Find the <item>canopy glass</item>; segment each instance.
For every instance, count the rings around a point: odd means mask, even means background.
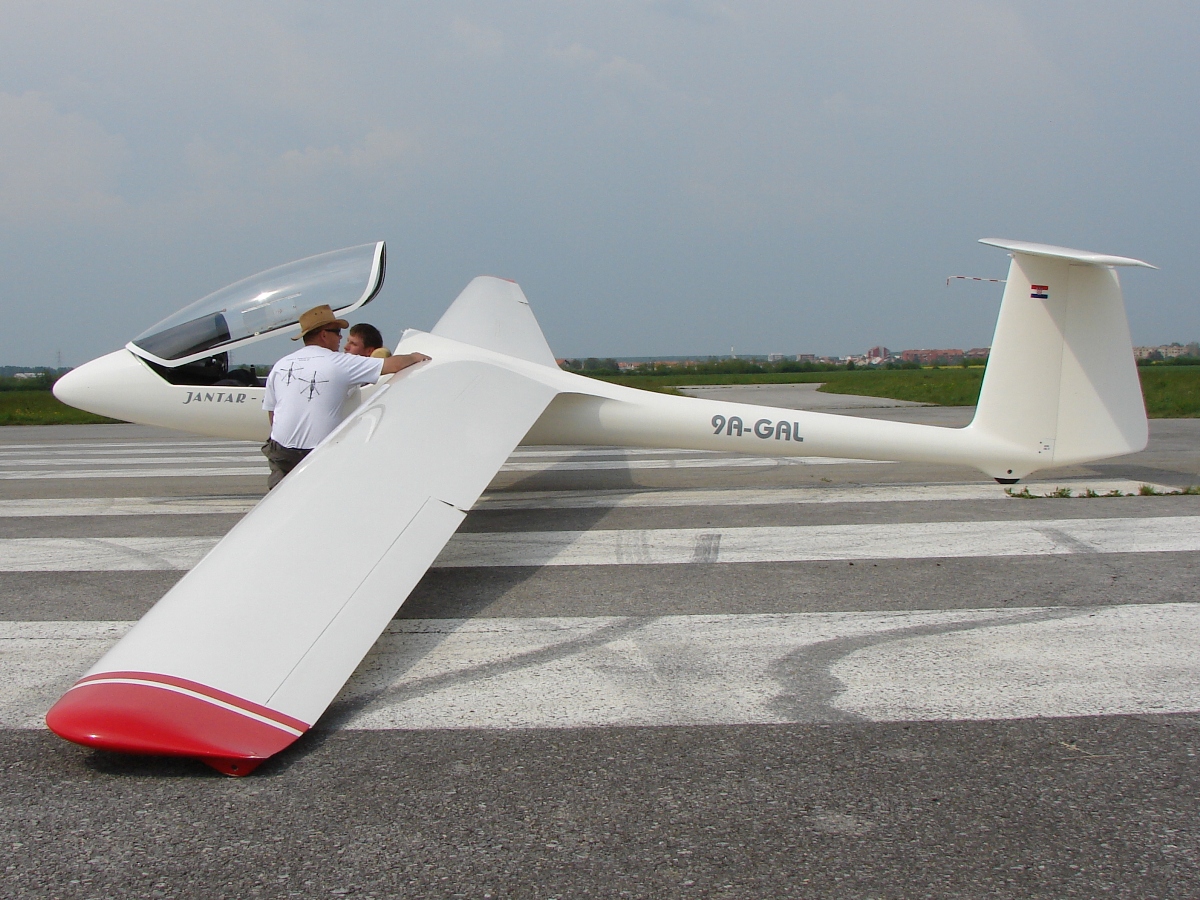
[[[383,285],[387,252],[383,241],[317,255],[262,272],[208,295],[155,325],[126,345],[132,352],[160,365],[175,367],[269,337],[289,329],[297,329],[301,313],[326,303],[339,315],[353,311],[371,301]]]

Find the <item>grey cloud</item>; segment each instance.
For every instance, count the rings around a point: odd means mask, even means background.
[[[8,362],[49,363],[60,346],[74,363],[114,347],[181,305],[255,271],[324,250],[386,237],[392,250],[389,284],[371,312],[389,332],[403,325],[427,327],[472,275],[487,272],[521,280],[557,351],[571,355],[796,351],[848,352],[872,345],[976,345],[988,342],[998,296],[943,286],[947,274],[1003,274],[1003,255],[974,246],[975,237],[996,234],[1148,257],[1164,270],[1127,276],[1135,339],[1150,342],[1200,337],[1192,302],[1198,83],[1191,62],[1199,15],[1184,7],[1157,8],[1133,21],[1117,4],[1055,5],[990,0],[888,4],[622,2],[505,4],[480,1],[458,5],[365,3],[350,9],[319,4],[4,4],[0,49],[0,153],[9,164],[0,169],[0,295],[8,305],[39,290],[33,337],[6,336],[0,354]],[[83,303],[110,310],[93,321]]]
[[[18,96],[0,92],[0,216],[19,228],[20,223],[82,222],[98,226],[108,218],[120,214],[124,202],[114,191],[120,170],[128,156],[122,137],[107,133],[99,123],[79,114],[60,111],[40,93],[30,91]]]

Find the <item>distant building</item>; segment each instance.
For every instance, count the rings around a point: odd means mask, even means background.
[[[901,358],[906,362],[916,362],[923,366],[944,365],[951,365],[959,363],[964,359],[964,352],[960,349],[918,349],[916,350],[906,350],[901,353]]]
[[[17,372],[11,377],[18,379],[31,379],[40,377],[42,373],[36,372]]]
[[[818,357],[814,354],[799,354],[794,358],[798,362],[804,362],[815,363]]]
[[[781,361],[785,359],[785,354],[779,353],[769,353],[767,356],[767,362],[777,362]]]
[[[887,347],[881,346],[877,346],[868,350],[864,355],[863,360],[866,365],[879,365],[887,361],[891,356],[891,352]]]
[[[1194,342],[1184,345],[1177,342],[1165,345],[1133,347],[1135,359],[1152,361],[1182,357],[1200,357],[1200,343]]]
[[[968,360],[984,359],[985,360],[990,356],[990,347],[982,347],[980,348],[973,348],[964,353],[964,358]]]

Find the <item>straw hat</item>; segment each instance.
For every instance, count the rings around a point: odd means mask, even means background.
[[[315,330],[334,324],[343,329],[350,327],[348,321],[336,318],[330,306],[326,304],[312,308],[301,315],[299,321],[301,331],[299,335],[292,337],[292,340],[298,340]]]

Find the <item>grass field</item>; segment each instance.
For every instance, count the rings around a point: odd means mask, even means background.
[[[635,387],[673,393],[676,387],[687,385],[809,383],[823,382],[822,392],[876,397],[957,406],[970,406],[977,402],[984,372],[982,368],[949,367],[934,369],[902,370],[868,370],[783,374],[713,375],[703,376],[606,376],[603,380]],[[1200,417],[1200,367],[1180,366],[1176,367],[1139,367],[1148,416],[1152,418]]]
[[[114,420],[75,409],[59,402],[48,390],[35,391],[8,391],[0,392],[0,425],[92,424],[112,423]]]
[[[1152,418],[1179,418],[1200,416],[1200,367],[1181,367],[1139,367],[1148,416]]]

